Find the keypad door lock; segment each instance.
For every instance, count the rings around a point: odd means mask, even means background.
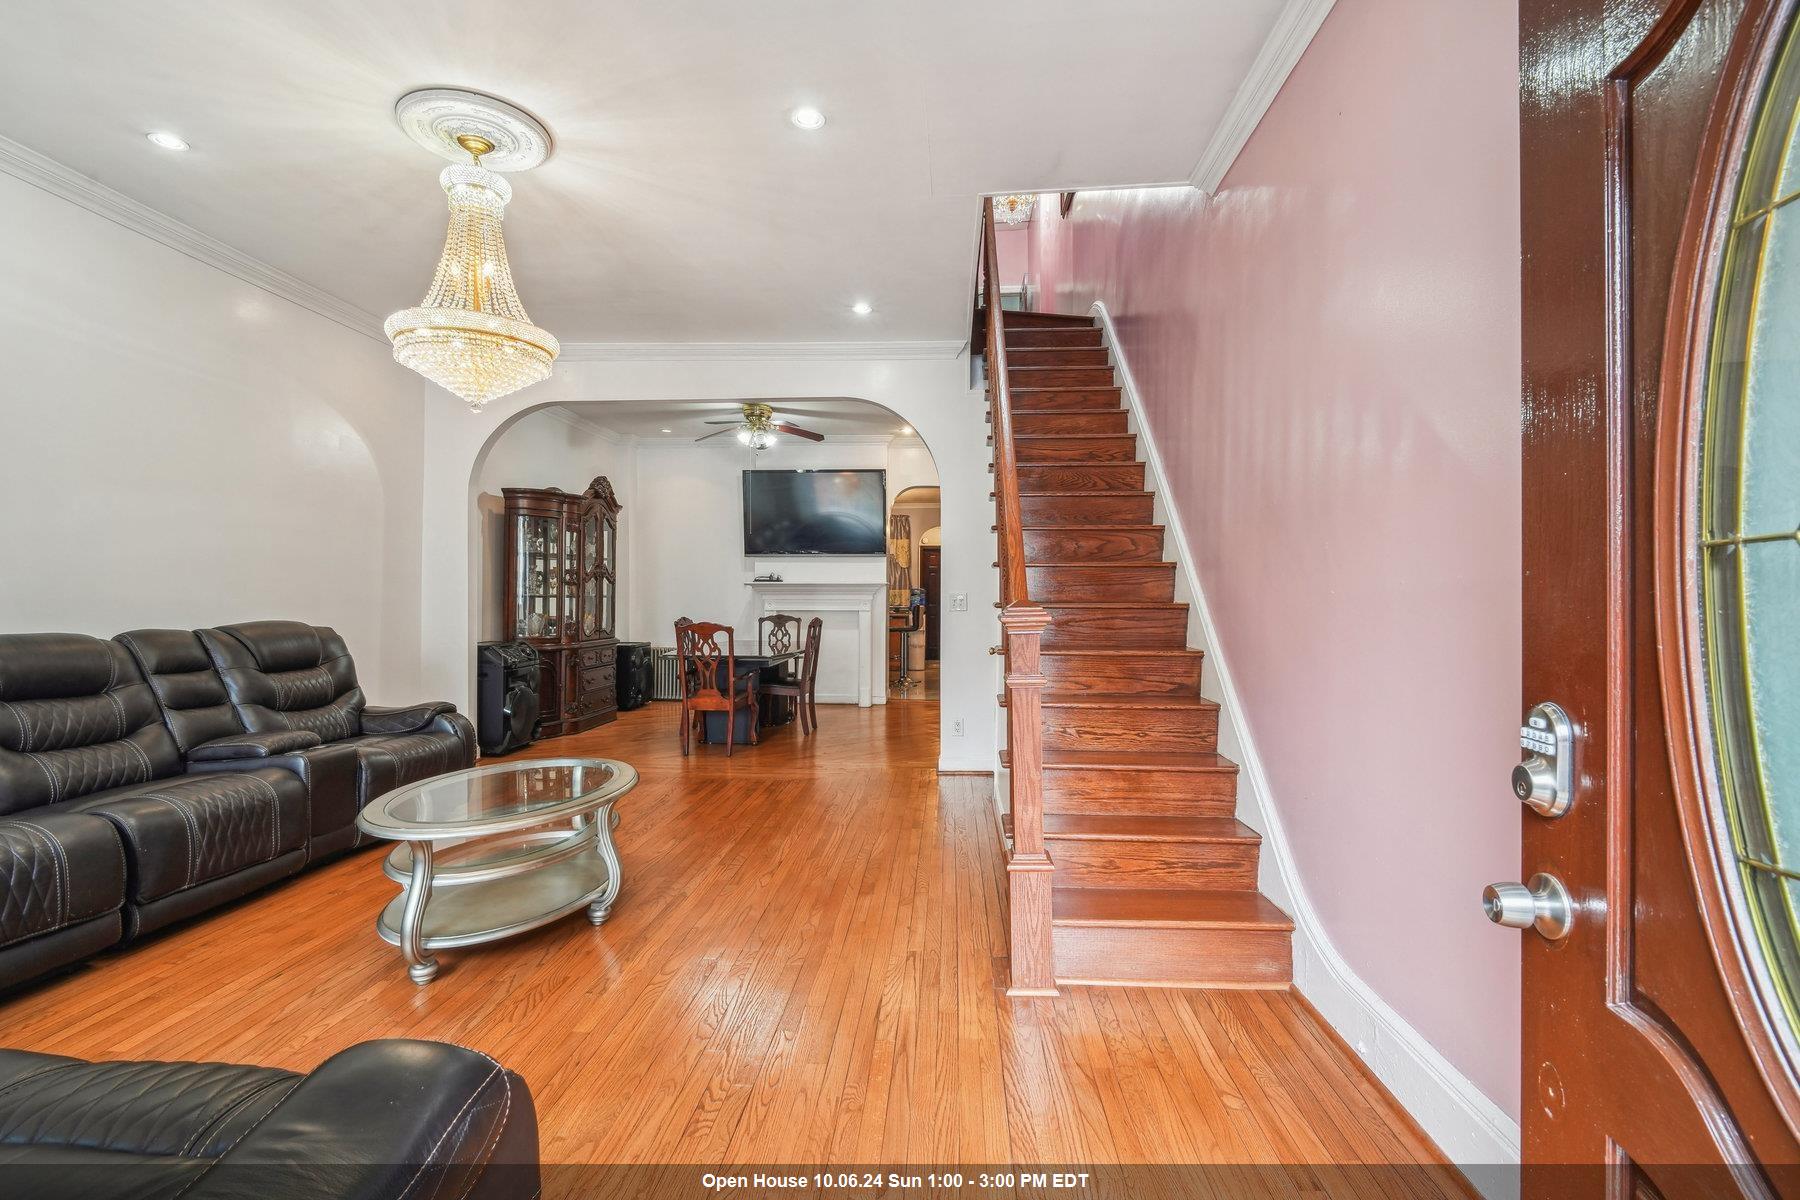
[[[1573,726],[1563,709],[1555,703],[1545,702],[1532,707],[1520,732],[1520,744],[1527,756],[1512,771],[1513,790],[1520,801],[1541,815],[1554,818],[1566,813],[1573,802],[1574,740]]]

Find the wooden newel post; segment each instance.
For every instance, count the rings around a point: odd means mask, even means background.
[[[1006,646],[1006,686],[1013,848],[1007,866],[1009,884],[1011,996],[1057,996],[1052,948],[1052,862],[1044,846],[1043,809],[1041,694],[1046,682],[1040,668],[1040,636],[1051,620],[1047,611],[1033,604],[1013,604],[1002,611],[1001,620]]]

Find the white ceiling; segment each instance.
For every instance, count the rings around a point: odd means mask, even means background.
[[[609,433],[655,440],[690,441],[725,427],[706,422],[742,416],[738,403],[719,401],[605,401],[550,405],[583,424]],[[779,418],[832,439],[890,437],[897,441],[917,439],[899,432],[906,425],[899,416],[871,402],[850,398],[806,398],[785,405],[778,401],[769,401]],[[734,448],[738,443],[724,436],[708,444]]]
[[[541,117],[558,142],[547,165],[516,177],[507,238],[522,297],[534,319],[568,342],[935,340],[965,334],[977,194],[1187,180],[1281,11],[1283,0],[1034,0],[1022,5],[979,0],[758,0],[613,0],[167,0],[155,4],[68,0],[9,0],[0,52],[0,133],[376,316],[418,302],[444,236],[440,161],[405,139],[391,117],[393,100],[416,86],[465,86],[507,98]],[[793,129],[785,115],[801,103],[823,108],[829,124],[816,134]],[[174,130],[193,145],[184,155],[151,147],[146,130]],[[861,298],[876,308],[866,319],[848,311]]]

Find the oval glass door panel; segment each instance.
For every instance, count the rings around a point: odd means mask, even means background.
[[[1785,1012],[1785,1029],[1775,1031],[1793,1052],[1800,1023],[1800,593],[1800,41],[1791,30],[1756,117],[1733,205],[1714,322],[1699,444],[1700,618],[1706,693],[1718,775],[1717,794],[1725,805],[1737,863],[1736,877],[1760,945],[1746,948],[1757,961],[1771,1011]]]

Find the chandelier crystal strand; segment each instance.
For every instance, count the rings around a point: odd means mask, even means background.
[[[1022,224],[1030,219],[1036,196],[1031,194],[1011,194],[996,197],[994,201],[994,212],[996,220],[1002,224],[1011,225]]]
[[[394,347],[394,359],[460,397],[478,412],[484,404],[547,378],[560,347],[553,335],[531,323],[514,287],[502,232],[503,212],[512,192],[504,177],[479,166],[481,139],[465,141],[475,162],[446,166],[439,180],[448,197],[450,219],[444,250],[422,305],[392,314],[383,326]]]

